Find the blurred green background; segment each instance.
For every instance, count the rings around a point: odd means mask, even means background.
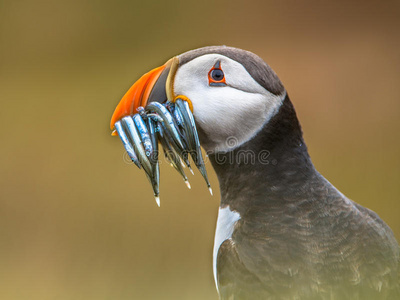
[[[157,208],[145,175],[124,159],[124,151],[119,139],[110,136],[109,121],[114,108],[130,85],[144,73],[178,54],[201,46],[223,44],[243,48],[257,53],[273,67],[285,85],[297,110],[314,163],[322,174],[350,198],[377,212],[391,227],[400,241],[400,98],[400,1],[357,2],[325,1],[99,1],[9,1],[0,0],[0,141],[0,299],[217,299],[212,274],[212,248],[219,200],[218,183],[209,163],[208,167],[215,193],[211,198],[198,172],[191,180],[192,190],[187,190],[176,172],[164,164],[161,170],[161,208]]]

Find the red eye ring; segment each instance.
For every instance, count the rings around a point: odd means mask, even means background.
[[[222,86],[226,86],[225,78],[223,70],[221,69],[221,65],[220,61],[217,61],[213,67],[211,69],[208,74],[209,86],[217,86],[221,87]]]

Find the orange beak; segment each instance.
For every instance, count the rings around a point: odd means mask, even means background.
[[[173,86],[173,81],[179,62],[178,58],[174,57],[162,66],[156,68],[145,74],[137,81],[133,84],[120,101],[115,110],[111,119],[110,128],[113,130],[112,135],[118,135],[114,129],[114,124],[125,116],[137,114],[137,107],[144,107],[149,103],[155,101],[162,103],[168,100],[170,101],[174,99]]]

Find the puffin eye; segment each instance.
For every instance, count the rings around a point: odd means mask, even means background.
[[[222,86],[226,86],[225,78],[223,70],[221,69],[221,65],[220,61],[219,61],[215,63],[215,64],[211,69],[208,74],[209,84],[209,86],[217,86],[221,87]]]
[[[222,70],[220,69],[213,69],[210,74],[213,80],[216,81],[220,81],[224,78],[224,74]]]

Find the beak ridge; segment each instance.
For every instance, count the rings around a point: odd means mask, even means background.
[[[111,119],[110,126],[111,130],[115,129],[115,123],[119,120],[126,116],[135,114],[137,108],[141,106],[144,107],[151,102],[158,102],[163,103],[168,99],[173,97],[173,80],[178,64],[178,60],[176,56],[160,67],[156,68],[145,74],[131,86],[120,101],[115,110]],[[112,135],[115,135],[114,130]]]

